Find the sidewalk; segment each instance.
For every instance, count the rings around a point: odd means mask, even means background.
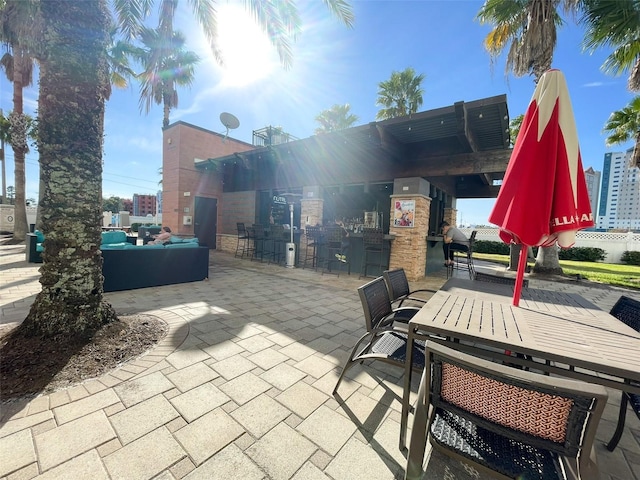
[[[120,314],[143,313],[157,316],[170,324],[170,333],[162,343],[143,356],[103,376],[74,387],[26,401],[0,405],[0,480],[37,479],[256,479],[297,480],[402,479],[407,455],[398,450],[402,371],[376,362],[364,368],[353,366],[339,390],[339,399],[330,395],[346,356],[365,328],[356,288],[367,281],[355,275],[330,275],[236,259],[227,254],[211,251],[209,281],[112,293],[104,295]],[[22,321],[39,289],[37,265],[24,262],[24,245],[0,245],[0,325]],[[625,433],[616,451],[609,453],[602,444],[613,434],[620,395],[610,390],[610,400],[598,433],[597,452],[603,479],[640,479],[640,421],[630,412]],[[607,311],[625,290],[591,287],[584,283],[566,282],[545,287],[578,293]],[[428,466],[429,479],[481,479],[486,478],[434,452]],[[447,280],[443,273],[411,286],[437,289]],[[533,279],[529,286],[545,288],[544,283]]]

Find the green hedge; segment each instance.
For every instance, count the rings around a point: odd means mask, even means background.
[[[640,265],[640,251],[624,251],[620,261],[629,265]]]
[[[510,251],[509,245],[503,242],[491,241],[477,240],[474,245],[474,252],[479,253],[494,254],[505,255],[509,255]]]
[[[559,252],[559,259],[564,260],[581,261],[590,262],[603,261],[606,256],[604,249],[589,247],[573,247],[565,250],[561,249]]]
[[[140,226],[151,226],[155,224],[151,223],[143,223],[135,222],[131,224],[131,231],[134,232],[138,232]]]

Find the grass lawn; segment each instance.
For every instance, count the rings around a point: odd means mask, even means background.
[[[591,281],[630,288],[640,289],[640,266],[620,264],[614,264],[590,262],[580,262],[576,261],[560,260],[560,266],[562,267],[564,274],[569,276],[579,274],[587,279]],[[493,262],[505,265],[509,265],[509,258],[507,255],[485,254],[474,252],[473,257],[480,260]]]

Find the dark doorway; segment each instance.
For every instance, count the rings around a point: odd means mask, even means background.
[[[194,232],[201,245],[205,245],[212,249],[216,249],[217,217],[217,199],[202,197],[195,197],[194,227]]]

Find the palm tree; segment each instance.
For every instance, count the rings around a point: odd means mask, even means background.
[[[8,120],[3,114],[2,109],[0,109],[0,160],[2,163],[1,177],[2,185],[2,191],[0,199],[0,203],[5,202],[6,198],[6,179],[5,156],[5,144],[9,144],[9,129],[10,125]]]
[[[414,68],[409,67],[400,72],[393,71],[389,80],[378,83],[378,97],[376,104],[384,107],[377,112],[376,119],[382,120],[409,115],[416,112],[423,102],[423,90],[420,86],[426,75],[422,74],[416,75]]]
[[[320,127],[316,128],[315,133],[319,134],[342,130],[352,127],[358,120],[358,116],[350,113],[350,106],[348,103],[343,105],[335,104],[329,109],[324,110],[314,118],[320,125]]]
[[[579,21],[586,27],[584,45],[586,50],[592,52],[601,47],[608,47],[614,49],[604,62],[602,69],[605,73],[616,75],[629,71],[628,89],[635,92],[640,91],[640,2],[634,1],[621,2],[613,0],[584,0],[584,14]],[[636,129],[629,137],[635,139],[633,162],[640,167],[640,130]],[[613,113],[604,129],[611,130],[609,125],[617,112]],[[619,112],[625,112],[629,107],[633,108],[635,98],[627,107]]]
[[[628,105],[621,110],[613,112],[610,116],[602,131],[610,133],[606,140],[606,145],[611,146],[626,142],[632,139],[636,140],[632,161],[638,165],[640,153],[638,146],[640,143],[640,96],[636,96],[630,101]]]
[[[194,52],[184,51],[185,39],[181,32],[173,31],[171,38],[166,39],[159,30],[145,29],[140,32],[140,39],[143,45],[134,55],[139,62],[144,65],[145,70],[138,77],[141,83],[140,96],[140,109],[148,113],[153,102],[164,107],[163,122],[163,127],[168,127],[170,110],[178,106],[178,97],[176,86],[190,86],[194,79],[195,65],[199,62],[199,58]]]
[[[102,215],[101,207],[102,157],[105,103],[110,89],[108,60],[109,34],[109,13],[104,0],[73,2],[53,0],[41,0],[45,39],[40,64],[41,70],[38,127],[38,145],[41,175],[45,189],[41,204],[43,229],[46,235],[40,281],[42,288],[20,328],[25,335],[72,337],[90,332],[102,324],[117,319],[113,308],[103,300],[102,258],[99,248],[101,235],[100,222]],[[87,36],[81,32],[93,32]]]
[[[582,0],[486,0],[476,18],[483,24],[488,23],[492,25],[492,29],[485,38],[485,47],[494,62],[508,46],[506,65],[506,73],[512,72],[516,76],[532,75],[536,83],[551,66],[557,38],[557,27],[562,25],[563,21],[558,12],[560,5],[568,12],[576,12]],[[559,262],[558,251],[555,247],[540,248],[533,271],[542,274],[563,274]],[[514,256],[517,264],[516,249],[512,247],[512,267]]]
[[[13,239],[22,241],[28,231],[25,200],[26,192],[25,165],[25,157],[29,150],[27,141],[28,135],[29,123],[23,109],[23,89],[31,85],[33,80],[33,51],[28,40],[33,38],[32,33],[37,30],[36,22],[37,14],[37,2],[21,0],[7,0],[0,11],[0,38],[9,48],[11,52],[6,52],[0,59],[0,64],[3,68],[8,79],[13,85],[13,110],[8,117],[10,125],[10,144],[14,152],[15,198],[14,225]]]

